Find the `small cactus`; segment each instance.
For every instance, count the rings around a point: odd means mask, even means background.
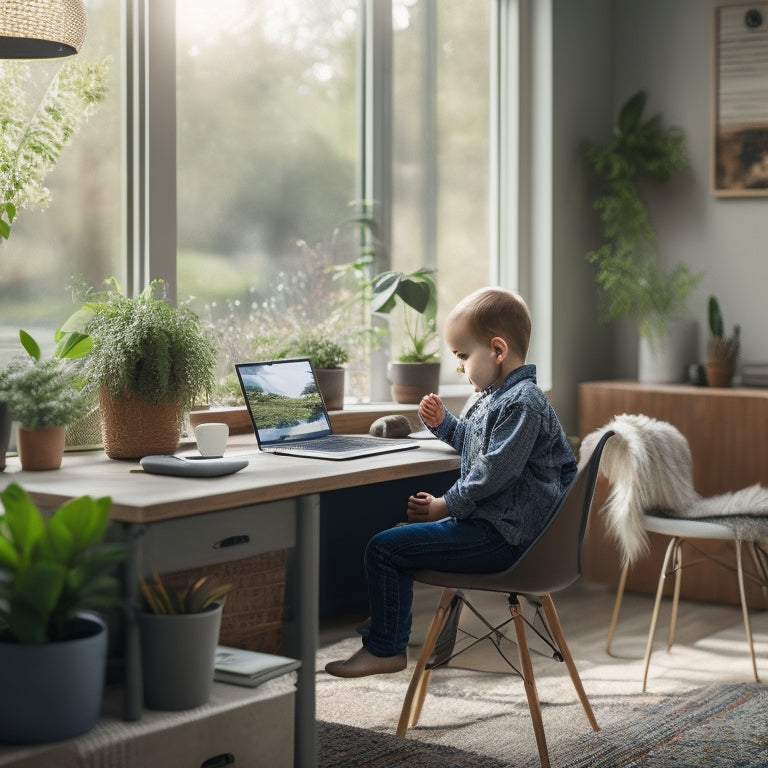
[[[725,336],[723,317],[718,301],[715,296],[709,296],[708,308],[709,324],[711,335],[708,344],[708,359],[712,361],[735,364],[740,350],[740,325],[735,325],[732,337]]]

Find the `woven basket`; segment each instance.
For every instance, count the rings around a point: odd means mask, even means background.
[[[220,583],[232,584],[234,588],[227,596],[223,611],[219,642],[224,645],[268,653],[276,653],[280,650],[285,589],[287,550],[283,549],[265,553],[234,561],[190,569],[163,575],[163,582],[171,588],[180,589],[206,574]]]
[[[102,438],[107,456],[114,459],[137,459],[149,455],[174,453],[178,444],[180,433],[180,417],[178,404],[161,401],[156,404],[149,404],[131,397],[115,399],[106,390],[102,389],[99,394],[102,430]]]

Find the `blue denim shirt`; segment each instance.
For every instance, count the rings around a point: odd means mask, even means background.
[[[511,372],[499,388],[483,392],[459,419],[448,411],[441,425],[431,430],[437,437],[451,445],[461,454],[461,476],[444,496],[451,517],[458,519],[472,517],[485,519],[493,525],[507,542],[514,546],[526,546],[532,542],[548,519],[550,510],[567,488],[576,474],[576,460],[553,408],[536,383],[536,367],[527,363]]]

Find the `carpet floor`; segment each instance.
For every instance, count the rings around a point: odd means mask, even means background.
[[[768,687],[752,681],[744,631],[730,608],[723,611],[722,626],[713,621],[711,634],[703,633],[697,624],[697,604],[681,605],[677,641],[670,651],[665,650],[663,619],[651,663],[647,693],[640,693],[644,647],[650,611],[646,611],[647,596],[627,596],[629,621],[620,623],[611,657],[604,650],[607,623],[583,621],[584,605],[593,605],[597,616],[604,616],[613,598],[611,593],[586,591],[558,608],[565,633],[601,730],[592,733],[563,664],[554,661],[541,641],[531,640],[532,655],[552,768],[692,767],[743,768],[768,765]],[[327,645],[318,652],[316,686],[320,768],[416,768],[433,765],[496,768],[500,766],[538,767],[538,754],[523,686],[489,641],[484,641],[433,674],[419,725],[411,728],[405,741],[394,736],[402,702],[418,652],[419,628],[415,628],[408,669],[401,673],[350,680],[334,679],[322,670],[327,661],[348,656],[360,646],[355,636]],[[768,680],[768,612],[757,612],[751,617],[760,677]],[[478,627],[466,612],[461,621],[462,633],[478,634]],[[498,644],[516,664],[516,646],[508,639]],[[569,618],[580,622],[580,632],[569,636]],[[632,611],[632,601],[643,601],[639,611]]]

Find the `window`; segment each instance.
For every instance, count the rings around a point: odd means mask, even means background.
[[[513,141],[522,113],[515,94],[517,69],[513,48],[530,34],[527,17],[539,18],[543,0],[216,0],[88,0],[89,32],[81,58],[111,55],[109,97],[64,153],[48,182],[53,198],[47,211],[22,210],[9,241],[0,241],[0,361],[18,348],[17,329],[23,326],[45,341],[73,308],[67,288],[74,274],[95,286],[113,274],[133,294],[152,278],[164,277],[175,300],[189,303],[220,332],[221,376],[231,372],[232,361],[260,354],[271,325],[262,321],[265,304],[275,316],[313,319],[349,300],[349,292],[329,290],[325,266],[352,262],[359,253],[359,239],[351,226],[341,240],[333,234],[362,204],[373,200],[387,246],[374,268],[410,271],[424,265],[437,269],[440,321],[459,298],[490,281],[528,291],[541,269],[516,258],[523,242],[514,232],[518,217],[533,216],[515,197],[520,172],[513,152],[505,155],[498,143],[510,142],[521,157],[526,151],[525,140]],[[373,390],[364,370],[356,370],[352,384],[356,397],[366,399]],[[60,61],[31,63],[41,88]],[[464,382],[444,349],[443,384]]]
[[[334,229],[351,216],[350,203],[363,198],[364,173],[357,131],[368,112],[361,95],[392,92],[391,186],[375,204],[393,223],[387,258],[374,267],[411,271],[423,265],[437,268],[441,308],[448,308],[470,289],[488,283],[488,3],[483,1],[394,0],[391,7],[391,30],[378,31],[378,45],[392,41],[392,80],[379,77],[363,89],[361,42],[365,9],[358,0],[221,1],[213,18],[207,0],[177,2],[178,296],[190,298],[195,309],[222,329],[222,375],[230,371],[232,359],[268,353],[269,331],[256,319],[262,306],[277,296],[284,311],[299,316],[305,311],[295,293],[312,291],[306,282],[318,278],[317,263],[353,261],[349,247],[328,246]],[[351,381],[367,388],[365,377]]]
[[[124,174],[121,147],[124,116],[121,106],[120,3],[109,0],[90,0],[88,7],[88,34],[79,58],[90,61],[108,57],[107,97],[64,149],[56,166],[44,182],[50,193],[50,203],[43,209],[31,207],[18,211],[9,239],[0,241],[0,363],[21,350],[18,339],[18,328],[26,329],[45,347],[53,348],[53,330],[75,309],[68,288],[72,283],[72,276],[80,276],[95,286],[114,274],[121,281],[125,274],[122,192]],[[29,74],[29,81],[24,84],[27,120],[31,117],[58,69],[68,63],[68,58],[22,62],[0,61],[0,74],[16,66],[23,66]]]

